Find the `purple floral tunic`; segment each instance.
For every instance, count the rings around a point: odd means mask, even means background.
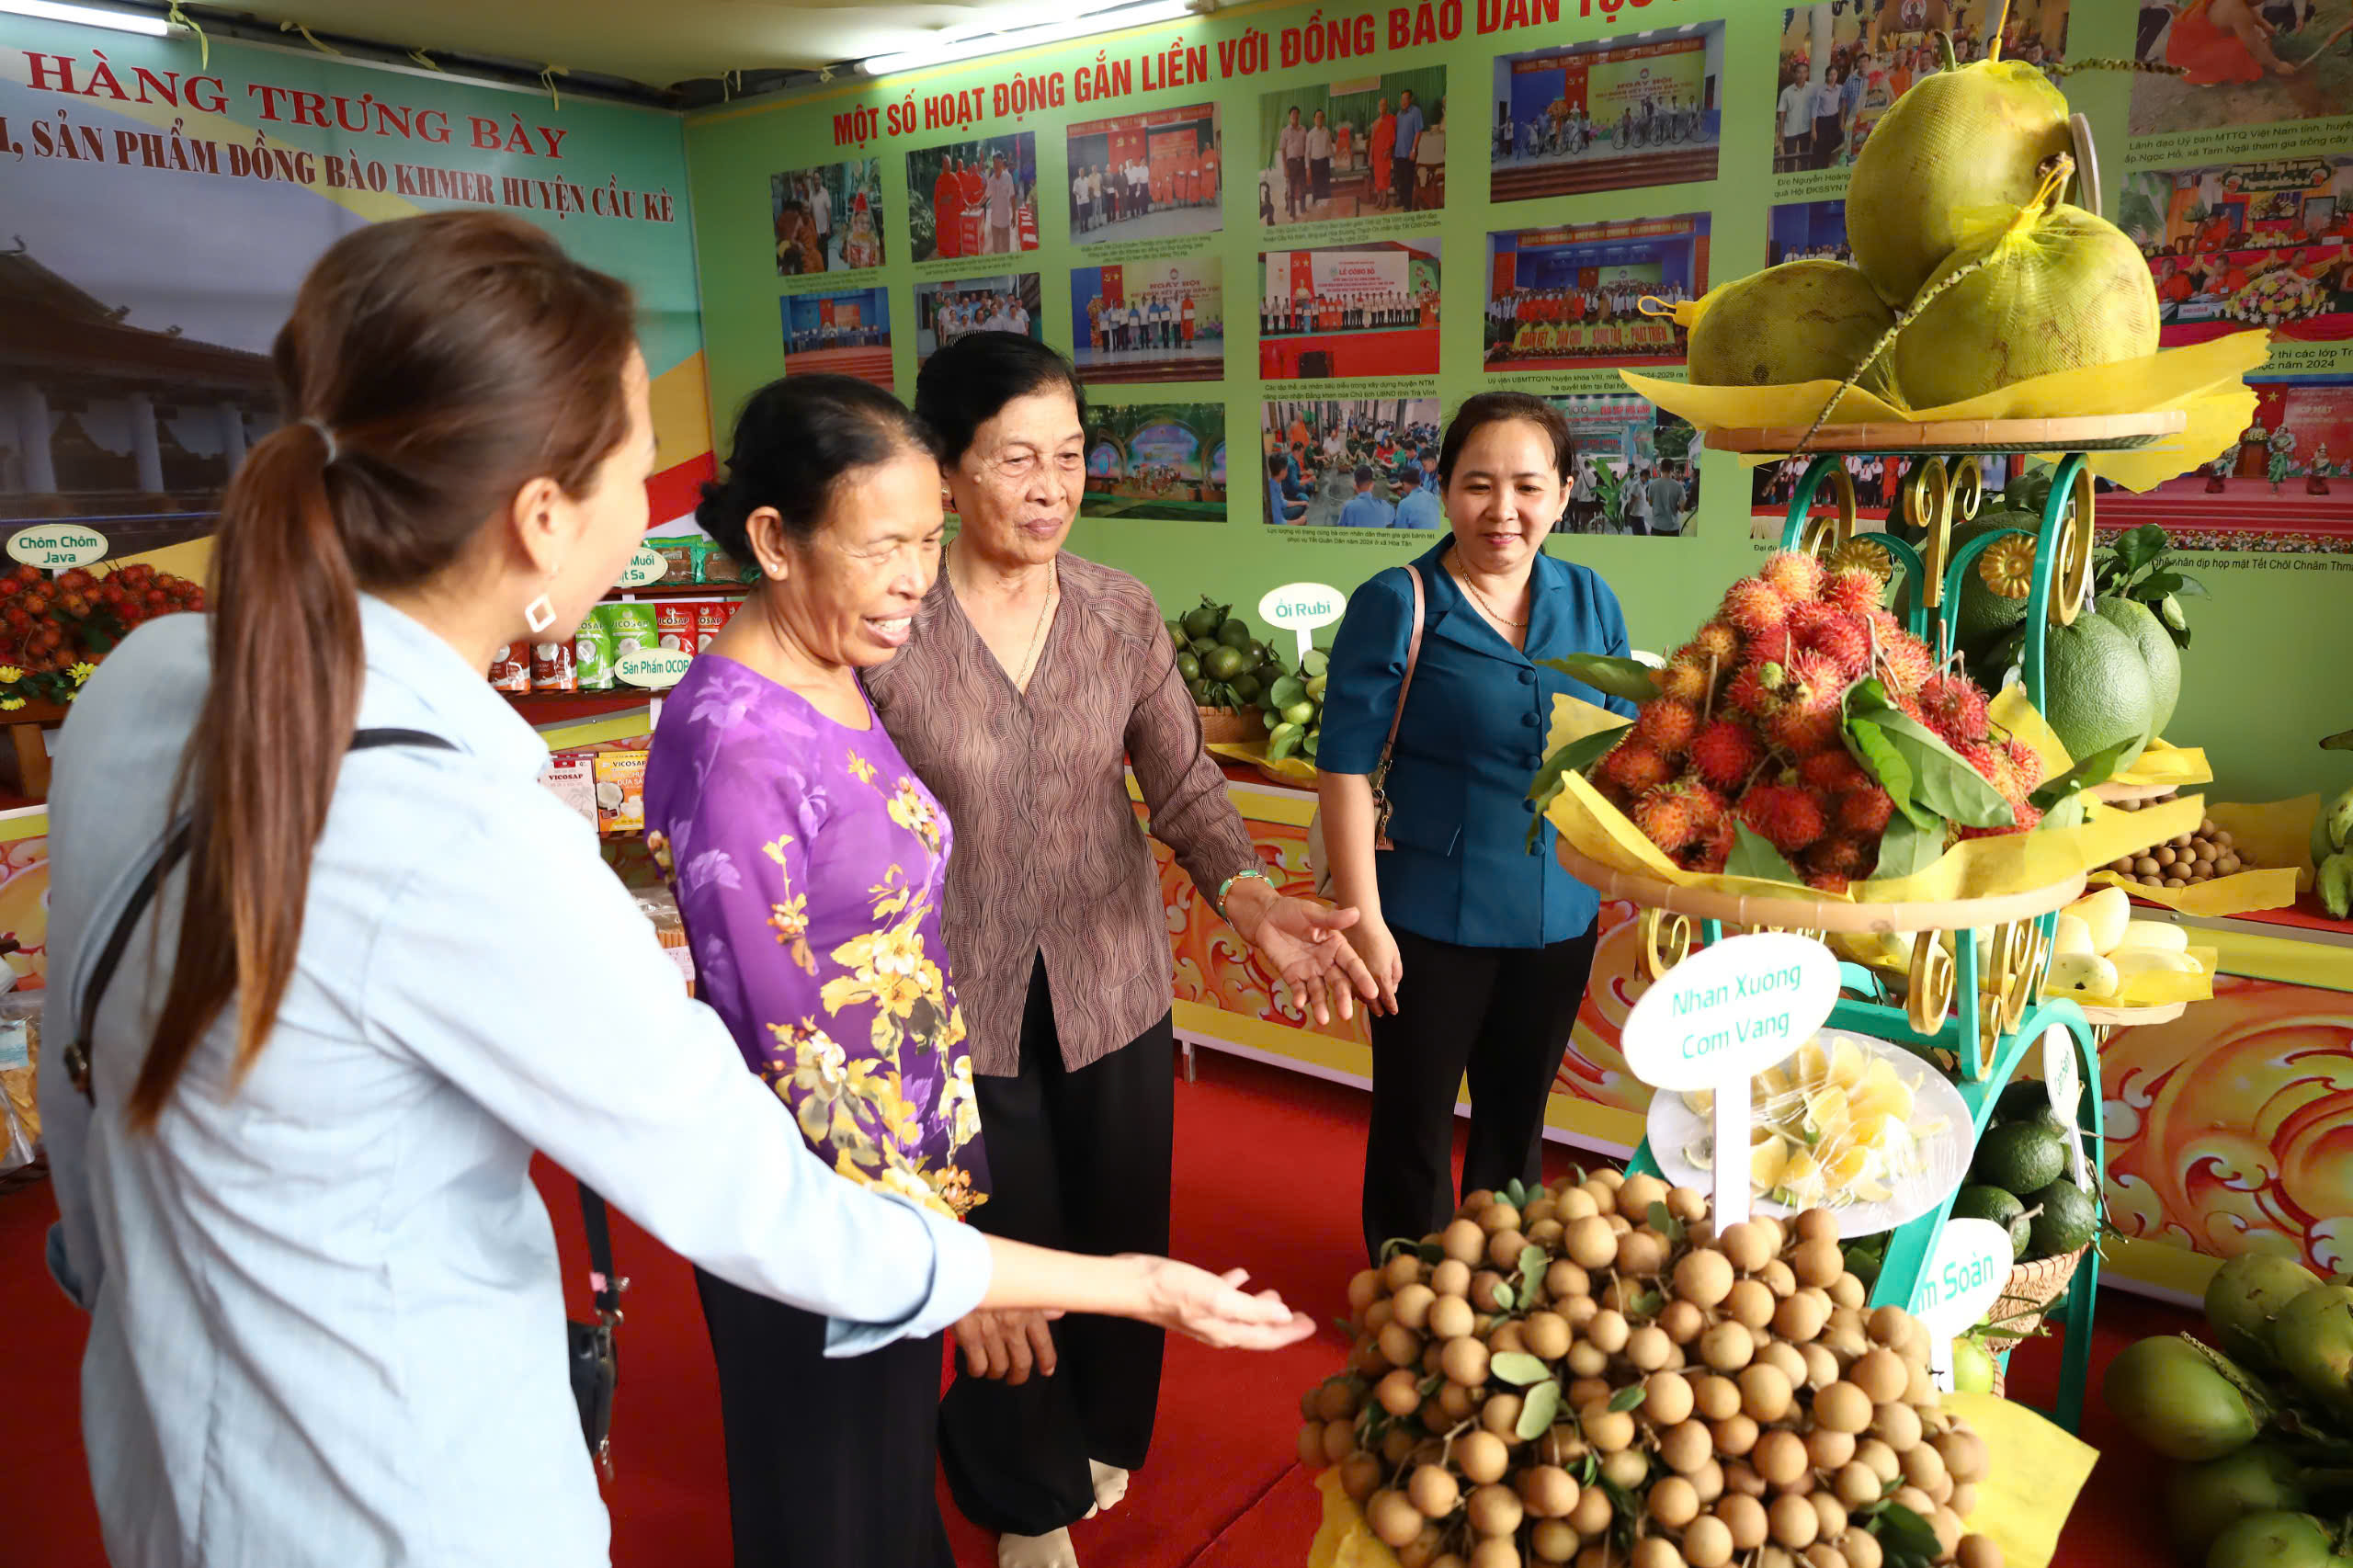
[[[649,845],[668,874],[688,933],[701,995],[727,1024],[750,1066],[791,1107],[807,1143],[843,1175],[902,1193],[959,1217],[984,1199],[987,1184],[965,1027],[947,972],[939,912],[952,836],[947,818],[879,723],[857,732],[828,719],[797,693],[733,660],[702,654],[666,699],[646,771],[645,814]]]

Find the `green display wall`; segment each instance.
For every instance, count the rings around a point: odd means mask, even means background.
[[[1982,53],[1986,0],[1888,0],[1791,8],[1737,0],[1472,0],[1465,6],[1260,6],[876,81],[853,80],[782,102],[722,107],[689,119],[688,142],[714,416],[722,429],[748,392],[787,369],[779,301],[794,294],[888,288],[892,332],[868,369],[910,396],[928,320],[917,285],[1037,274],[1040,287],[999,286],[1056,348],[1074,348],[1072,270],[1178,262],[1222,278],[1223,380],[1089,381],[1099,403],[1222,403],[1234,456],[1223,521],[1201,505],[1081,518],[1072,547],[1140,575],[1172,609],[1203,594],[1249,605],[1271,586],[1305,578],[1349,588],[1428,544],[1426,533],[1268,527],[1259,423],[1267,400],[1436,400],[1443,411],[1488,385],[1595,399],[1623,391],[1611,358],[1541,371],[1486,363],[1491,233],[1590,247],[1563,255],[1578,285],[1628,279],[1654,291],[1689,265],[1693,292],[1763,267],[1816,202],[1834,222],[1846,171],[1804,133],[1783,141],[1784,82],[1841,58],[1862,67],[1870,84],[1832,140],[1849,148],[1927,56],[1925,27],[1957,25]],[[2089,70],[2063,83],[2096,133],[2111,219],[2130,191],[2144,217],[2177,184],[2191,220],[2248,184],[2290,193],[2233,207],[2245,232],[2219,247],[2311,237],[2316,293],[2263,374],[2286,377],[2300,439],[2278,497],[2246,467],[2210,503],[2192,487],[2158,517],[2187,540],[2213,597],[2191,606],[2197,635],[2170,740],[2210,750],[2222,799],[2268,799],[2303,792],[2333,776],[2313,741],[2353,721],[2322,650],[2352,609],[2353,484],[2314,454],[2353,383],[2353,273],[2330,273],[2353,231],[2353,64],[2332,52],[2287,87]],[[1339,380],[1268,382],[1259,377],[1262,253],[1414,244],[1418,283],[1437,240],[1437,374],[1364,376],[1335,338]],[[1638,648],[1671,649],[1758,554],[1748,472],[1733,455],[1705,455],[1698,505],[1677,537],[1560,533],[1549,548],[1604,574],[1623,601]],[[1290,101],[1345,119],[1366,101],[1418,82],[1424,106],[1437,72],[1446,83],[1441,210],[1392,211],[1336,149],[1332,199],[1298,222],[1263,222],[1263,205],[1287,215],[1279,142],[1264,123]],[[881,265],[780,277],[776,175],[846,163],[861,180]],[[910,209],[929,252],[941,148],[1035,178],[1033,209],[1008,230],[1014,254],[915,260]],[[2143,33],[2134,6],[2010,0],[2012,49],[2072,61],[2165,59],[2172,37]],[[1147,238],[1072,238],[1073,126],[1091,156],[1168,160]],[[1586,110],[1597,140],[1566,158],[1542,155],[1556,129],[1515,118],[1508,152],[1497,154],[1498,100],[1527,108],[1529,91]],[[2224,328],[2194,301],[2166,343]],[[1648,96],[1658,131],[1617,143],[1635,103]],[[921,189],[909,189],[909,154],[927,148]],[[830,197],[837,262],[849,222]],[[1212,160],[1219,190],[1207,209],[1197,199]],[[1570,52],[1498,71],[1496,58]],[[1370,122],[1349,126],[1358,162]],[[1419,342],[1410,329],[1375,350]]]

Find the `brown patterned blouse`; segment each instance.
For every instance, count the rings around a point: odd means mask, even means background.
[[[946,887],[943,928],[977,1074],[1009,1076],[1019,1070],[1019,1028],[1035,955],[1043,952],[1064,1065],[1079,1069],[1127,1045],[1171,1007],[1172,953],[1158,878],[1125,786],[1125,767],[1133,769],[1157,835],[1208,897],[1231,875],[1262,865],[1203,741],[1191,695],[1175,667],[1172,642],[1148,589],[1132,576],[1065,552],[1056,559],[1062,600],[1026,693],[1017,688],[961,610],[944,568],[916,615],[909,645],[863,678],[891,739],[943,805],[957,835]]]

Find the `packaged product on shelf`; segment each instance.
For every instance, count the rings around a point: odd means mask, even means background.
[[[592,824],[599,823],[595,773],[591,754],[585,752],[561,752],[553,755],[547,769],[540,780],[564,803]]]
[[[691,653],[696,652],[696,606],[686,602],[665,602],[654,606],[658,645],[664,649]]]
[[[658,645],[658,630],[654,606],[647,602],[629,601],[599,604],[594,612],[609,631],[612,641],[610,653],[617,667],[620,659],[631,653],[654,648]]]
[[[489,679],[494,689],[507,693],[528,693],[531,688],[531,648],[529,642],[517,642],[509,645],[490,667]]]
[[[708,649],[738,608],[737,601],[714,600],[696,603],[696,652],[699,653]]]
[[[681,915],[674,898],[665,887],[637,890],[634,895],[639,907],[652,924],[658,942],[665,953],[678,967],[691,994],[694,987],[695,969]]]
[[[696,542],[694,580],[699,584],[717,585],[736,585],[752,580],[754,574],[727,552],[717,541],[705,538]]]
[[[666,568],[660,583],[672,585],[691,585],[696,579],[698,537],[694,536],[647,539],[643,544],[664,559]]]
[[[577,690],[574,641],[568,637],[558,641],[536,643],[531,648],[530,689],[536,692],[569,693]]]
[[[613,634],[606,619],[593,609],[574,633],[575,670],[578,689],[585,692],[611,690],[616,683]]]
[[[643,828],[643,777],[648,755],[643,751],[621,751],[597,752],[593,760],[597,825],[600,833],[636,833]]]
[[[40,1024],[43,999],[41,993],[0,995],[0,1176],[33,1161],[40,1135],[40,1119],[34,1096],[40,1051]]]

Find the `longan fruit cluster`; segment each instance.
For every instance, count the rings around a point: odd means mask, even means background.
[[[1347,1369],[1303,1396],[1299,1457],[1309,1467],[1338,1466],[1339,1483],[1404,1568],[1881,1568],[1893,1540],[1938,1563],[2002,1568],[1997,1546],[1963,1529],[1989,1463],[1985,1443],[1937,1403],[1923,1325],[1892,1305],[1867,1312],[1866,1288],[1846,1267],[1832,1214],[1812,1210],[1786,1224],[1759,1217],[1714,1234],[1703,1193],[1606,1169],[1542,1189],[1472,1193],[1445,1231],[1392,1251],[1347,1287],[1355,1344]]]

